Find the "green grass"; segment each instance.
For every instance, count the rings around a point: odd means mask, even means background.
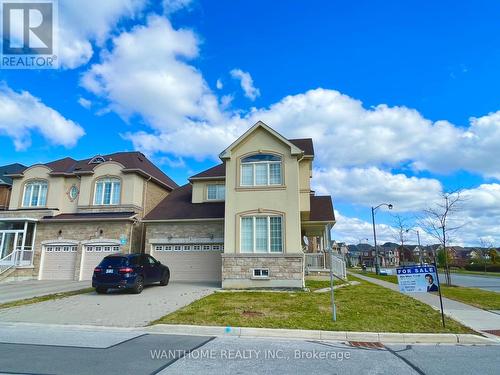
[[[396,332],[440,332],[471,333],[472,331],[453,320],[447,318],[446,330],[442,328],[440,314],[428,306],[407,296],[367,282],[357,279],[361,284],[343,287],[335,291],[337,310],[337,323],[331,320],[330,293],[316,293],[301,291],[285,293],[267,292],[223,292],[210,295],[191,304],[152,323],[231,326],[347,331]]]
[[[471,305],[486,310],[500,310],[500,293],[474,288],[454,286],[447,286],[442,283],[441,288],[442,296],[451,299]],[[390,275],[384,276],[369,272],[361,273],[369,277],[378,279],[397,284],[397,275]]]
[[[43,296],[36,297],[8,302],[0,304],[0,309],[10,308],[15,307],[32,304],[46,301],[51,300],[55,300],[72,296],[80,294],[89,293],[93,291],[93,288],[87,288],[83,289],[60,293],[51,294]]]
[[[305,282],[305,286],[312,291],[319,290],[317,289],[329,288],[330,286],[330,280],[322,280],[310,279],[306,279]],[[338,285],[346,283],[345,282],[338,279],[334,279],[334,285]]]

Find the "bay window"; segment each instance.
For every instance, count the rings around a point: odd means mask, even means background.
[[[94,201],[94,205],[116,205],[120,203],[121,183],[120,179],[114,178],[105,178],[97,181],[95,186]]]
[[[208,184],[207,187],[207,200],[224,200],[225,198],[225,185],[223,184]]]
[[[36,180],[38,181],[33,181],[26,183],[24,188],[23,203],[23,207],[43,207],[46,205],[47,197],[48,185],[47,181],[41,180]]]
[[[241,218],[240,227],[240,247],[242,253],[277,253],[283,251],[283,239],[282,216],[246,216]]]
[[[259,186],[282,185],[282,161],[280,156],[269,154],[256,154],[244,158],[241,160],[240,179],[240,186]]]

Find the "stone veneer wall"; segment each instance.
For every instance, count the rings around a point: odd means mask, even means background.
[[[127,244],[122,246],[123,253],[135,252],[137,238],[139,238],[136,232],[139,230],[139,226],[135,225],[128,221],[110,222],[101,222],[93,221],[91,222],[58,222],[51,223],[41,222],[37,223],[35,242],[35,250],[32,268],[18,268],[12,276],[12,278],[38,278],[41,258],[42,242],[47,241],[59,241],[63,242],[66,240],[79,241],[84,242],[89,240],[106,239],[120,240],[120,235],[126,235],[127,239]],[[76,281],[80,272],[81,257],[83,245],[79,244],[77,250],[77,256],[75,274]],[[132,245],[130,242],[130,225],[134,225],[132,232]],[[104,230],[102,236],[99,233],[100,229]],[[59,230],[63,231],[59,238]]]
[[[259,254],[222,254],[222,287],[230,289],[249,288],[304,288],[304,258],[303,254],[269,254],[265,255]],[[269,278],[263,279],[257,279],[253,277],[253,268],[265,268],[269,269]]]

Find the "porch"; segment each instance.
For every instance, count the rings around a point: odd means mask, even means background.
[[[326,221],[324,222],[302,222],[303,247],[305,255],[305,275],[329,273],[331,268],[335,276],[342,279],[346,279],[347,275],[346,270],[346,262],[339,249],[333,246],[330,236],[330,232],[333,225],[331,222]]]
[[[0,275],[13,268],[33,267],[34,254],[34,242],[36,230],[36,220],[32,219],[18,219],[2,218],[0,221]]]

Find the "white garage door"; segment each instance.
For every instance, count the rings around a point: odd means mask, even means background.
[[[116,253],[120,253],[120,246],[116,244],[94,244],[90,245],[85,245],[83,249],[82,256],[82,265],[80,273],[80,280],[91,280],[92,278],[94,268],[100,263],[105,256]]]
[[[223,244],[173,244],[163,245],[159,244],[152,247],[152,256],[170,268],[170,279],[173,281],[198,281],[221,282],[222,262],[221,254],[223,250]]]
[[[77,252],[77,245],[47,245],[43,247],[43,258],[40,279],[45,280],[74,280]]]

